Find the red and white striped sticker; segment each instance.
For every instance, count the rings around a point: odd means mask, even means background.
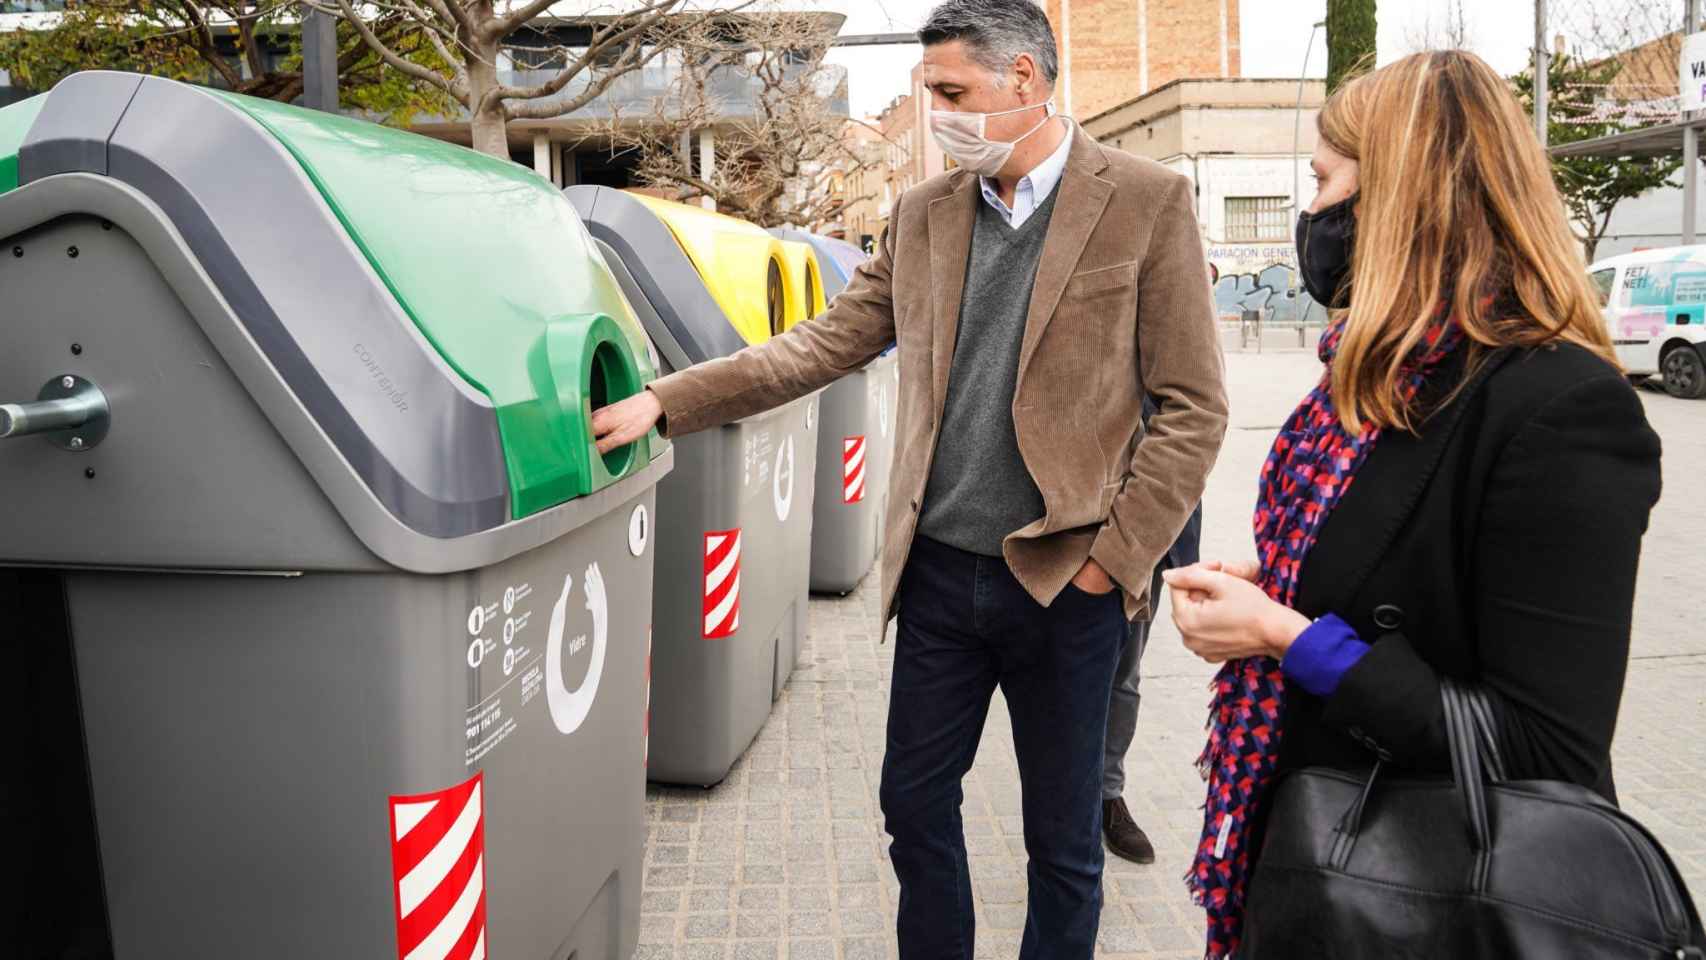
[[[707,532],[705,536],[705,575],[703,609],[704,618],[703,633],[705,639],[723,639],[733,635],[739,625],[740,603],[740,566],[741,532],[738,528],[730,531]]]
[[[483,816],[483,774],[476,774],[470,781],[440,792],[411,796],[392,796],[389,804],[399,960],[486,960],[486,912]]]
[[[844,437],[843,464],[843,491],[844,503],[851,504],[864,500],[866,485],[866,436]]]

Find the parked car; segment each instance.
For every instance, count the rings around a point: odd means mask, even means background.
[[[1664,389],[1672,396],[1690,399],[1706,397],[1706,244],[1641,251],[1605,259],[1588,268],[1599,295],[1618,355],[1632,379],[1661,376]]]

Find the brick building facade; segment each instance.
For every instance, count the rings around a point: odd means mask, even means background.
[[[849,128],[850,146],[865,162],[854,164],[847,172],[849,203],[844,217],[848,241],[866,246],[880,236],[889,219],[894,200],[907,190],[950,168],[951,164],[931,133],[929,115],[931,107],[930,95],[923,85],[921,64],[911,70],[909,91],[890,103],[879,116],[866,122],[878,131],[874,139],[868,129]]]
[[[1040,0],[1054,26],[1061,57],[1063,78],[1056,95],[1063,110],[1077,117],[1090,117],[1177,80],[1241,76],[1238,0]]]

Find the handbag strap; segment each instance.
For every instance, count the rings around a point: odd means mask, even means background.
[[[1442,699],[1454,781],[1465,813],[1470,841],[1474,850],[1482,854],[1491,849],[1491,834],[1485,796],[1485,774],[1482,762],[1481,739],[1468,692],[1461,684],[1449,678],[1441,678]]]
[[[1483,688],[1458,685],[1466,701],[1480,741],[1482,765],[1489,783],[1502,783],[1509,779],[1500,747],[1496,721]]]
[[[1501,783],[1506,777],[1492,712],[1482,691],[1447,677],[1441,677],[1441,693],[1454,785],[1462,806],[1470,845],[1476,856],[1474,890],[1483,890],[1490,871],[1492,840],[1486,792],[1487,782]],[[1360,832],[1365,810],[1384,765],[1376,762],[1356,800],[1335,825],[1329,861],[1335,869],[1345,869]]]
[[[1348,869],[1349,859],[1360,831],[1365,809],[1382,770],[1382,761],[1377,759],[1355,801],[1346,811],[1334,827],[1335,836],[1329,854],[1329,863],[1333,869],[1342,871]]]

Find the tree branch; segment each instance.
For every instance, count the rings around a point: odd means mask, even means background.
[[[477,25],[473,18],[461,3],[438,0],[428,0],[435,13],[446,22],[460,30],[465,31],[471,36],[476,32]]]
[[[255,34],[256,15],[252,12],[233,16],[233,19],[238,31],[238,40],[240,49],[249,66],[250,75],[254,78],[259,78],[268,73]]]
[[[465,100],[466,96],[453,89],[453,84],[438,72],[408,60],[398,54],[377,37],[365,21],[353,8],[349,0],[336,0],[344,18],[353,25],[366,44],[389,65],[408,76],[420,81],[434,85],[460,100]]]
[[[465,57],[458,57],[445,42],[445,31],[430,21],[428,13],[411,0],[405,0],[413,18],[421,23],[423,32],[439,57],[457,73],[456,82],[462,82],[463,75],[458,65],[465,62]],[[438,14],[454,24],[455,20],[450,18],[447,5],[441,0],[427,0]],[[460,39],[452,34],[450,40],[461,48]]]
[[[190,25],[194,39],[193,48],[202,59],[215,69],[233,90],[242,84],[241,73],[233,69],[218,53],[216,43],[211,30],[197,3],[191,1],[175,5],[184,13],[186,22]]]

